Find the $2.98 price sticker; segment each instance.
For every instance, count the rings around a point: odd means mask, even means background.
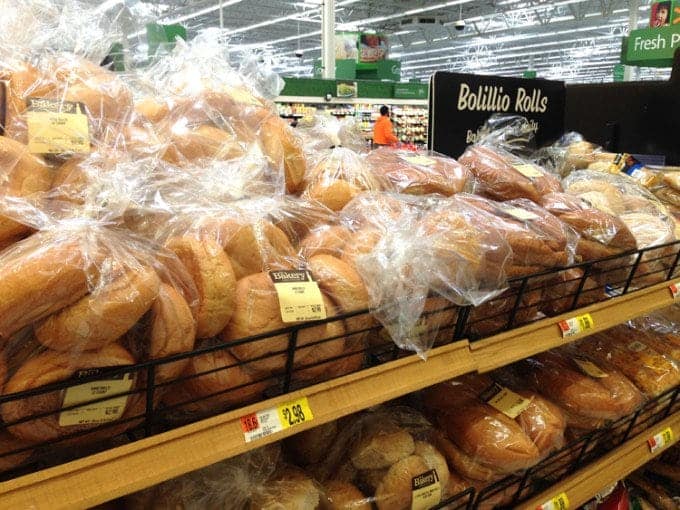
[[[666,447],[672,443],[674,439],[673,430],[669,427],[659,433],[648,439],[647,442],[651,453],[655,452]]]
[[[245,416],[240,419],[245,441],[247,443],[262,438],[289,428],[313,420],[313,415],[306,396],[294,401],[283,404],[278,406]]]
[[[562,334],[563,338],[574,336],[594,328],[594,322],[590,314],[587,313],[576,317],[564,320],[559,322],[558,325]]]
[[[569,510],[569,500],[566,493],[562,493],[557,496],[546,502],[538,506],[536,510]]]

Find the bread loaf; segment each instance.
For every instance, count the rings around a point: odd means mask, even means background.
[[[97,350],[121,337],[148,311],[158,295],[160,280],[152,268],[143,268],[136,272],[129,268],[123,275],[104,283],[92,293],[48,318],[35,328],[35,336],[45,346],[58,351],[69,352],[87,350]]]
[[[149,358],[156,359],[193,350],[196,338],[196,324],[189,306],[183,296],[172,286],[165,284],[160,284],[158,296],[152,307],[152,318],[148,352]],[[157,367],[155,373],[155,381],[158,383],[173,380],[183,372],[190,360],[186,359],[174,362],[161,364]]]
[[[193,128],[188,127],[181,129],[173,126],[170,136],[170,144],[162,158],[171,163],[181,165],[189,164],[202,159],[228,160],[242,157],[245,153],[243,149],[239,144],[236,135],[206,124]]]
[[[566,426],[566,418],[559,407],[550,401],[533,392],[520,390],[516,392],[526,399],[530,400],[530,404],[516,419],[521,428],[537,447],[542,457],[547,456],[550,452],[558,450],[564,446],[564,434]]]
[[[369,498],[363,495],[359,489],[350,483],[337,480],[332,480],[324,483],[325,493],[329,503],[329,510],[372,510],[372,506]]]
[[[260,127],[260,140],[265,153],[276,167],[282,167],[285,173],[286,191],[291,194],[302,190],[302,185],[306,170],[306,161],[302,148],[302,144],[284,120],[274,116],[269,116]]]
[[[317,255],[331,255],[335,257],[341,258],[346,244],[350,238],[352,234],[345,226],[338,226],[324,225],[313,231],[302,240],[300,244],[300,251],[303,256],[308,259]]]
[[[0,269],[0,295],[4,296],[0,304],[0,337],[6,339],[14,333],[27,325],[46,317],[76,302],[88,292],[88,277],[85,266],[86,264],[78,243],[72,242],[40,246],[40,241],[43,237],[24,241],[26,252],[12,253],[5,258]]]
[[[46,351],[36,355],[20,366],[7,382],[3,391],[5,395],[22,391],[34,389],[53,383],[67,380],[80,370],[99,368],[119,367],[134,364],[135,360],[128,351],[116,343],[105,346],[100,351],[85,352],[79,355],[50,351]],[[43,413],[53,413],[46,416],[25,421],[8,427],[10,434],[24,441],[37,442],[52,440],[68,434],[86,431],[98,425],[81,425],[59,426],[59,417],[63,396],[61,391],[57,390],[4,403],[0,407],[4,422],[9,423]],[[140,402],[140,395],[131,395],[127,398],[123,420],[136,406],[135,402]],[[114,430],[119,432],[134,425],[133,421],[114,429],[103,429],[99,432],[106,438],[115,435]],[[87,435],[83,435],[82,439],[87,441]]]
[[[412,455],[398,461],[390,466],[375,491],[375,499],[376,505],[379,510],[407,510],[411,508],[412,492],[412,482],[413,478],[428,471],[428,467],[423,458],[417,455]]]
[[[196,316],[196,333],[198,338],[206,338],[214,336],[221,332],[227,325],[234,310],[236,281],[230,260],[219,245],[213,241],[205,240],[200,241],[189,237],[177,237],[169,240],[165,245],[177,255],[191,275],[199,293],[199,301]]]
[[[505,474],[490,467],[481,464],[471,457],[466,454],[441,432],[436,432],[434,436],[434,443],[438,450],[442,452],[448,463],[454,470],[452,473],[458,473],[468,479],[488,482],[492,482],[505,476]]]
[[[374,470],[387,468],[399,461],[413,454],[415,450],[415,441],[409,432],[399,427],[386,422],[384,426],[375,425],[367,430],[354,445],[350,454],[352,463],[359,470]]]

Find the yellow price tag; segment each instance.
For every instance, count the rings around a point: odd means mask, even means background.
[[[568,510],[570,505],[569,500],[565,492],[560,494],[548,501],[537,507],[537,510]]]
[[[569,319],[561,321],[558,324],[564,338],[570,337],[588,331],[594,327],[594,322],[590,314],[588,313]]]
[[[526,410],[531,403],[531,399],[527,399],[516,393],[496,383],[495,383],[480,395],[480,399],[512,419],[517,418],[520,414]]]
[[[310,407],[309,406],[307,398],[304,397],[277,407],[277,410],[283,429],[286,429],[293,426],[313,420],[313,415]]]

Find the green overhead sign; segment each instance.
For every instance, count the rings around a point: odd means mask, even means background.
[[[658,28],[649,28],[632,31],[628,37],[624,39],[622,58],[624,64],[648,67],[671,67],[675,50],[680,49],[680,24],[676,25]]]

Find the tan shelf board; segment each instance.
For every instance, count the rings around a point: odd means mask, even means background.
[[[667,447],[654,453],[650,452],[647,443],[648,439],[668,427],[672,427],[675,440],[680,436],[680,411],[676,413],[648,430],[636,436],[595,462],[573,474],[566,479],[521,505],[519,508],[534,510],[539,506],[562,493],[566,494],[569,501],[569,508],[578,508],[594,497],[605,488],[624,478],[631,473],[665,451]]]
[[[467,340],[434,349],[429,356],[426,364],[415,355],[391,362],[192,424],[78,460],[5,482],[0,484],[0,508],[29,508],[39,509],[86,508],[144,488],[283,438],[311,427],[322,424],[451,378],[475,370]],[[307,397],[314,416],[314,420],[248,444],[244,440],[240,422],[242,416],[302,397]]]
[[[619,297],[614,298],[558,316],[541,320],[535,323],[471,343],[472,354],[480,372],[486,372],[564,344],[607,329],[639,316],[670,305],[674,302],[668,286],[673,282],[669,281]],[[564,339],[557,325],[561,320],[590,312],[594,322],[594,328],[588,333]]]

